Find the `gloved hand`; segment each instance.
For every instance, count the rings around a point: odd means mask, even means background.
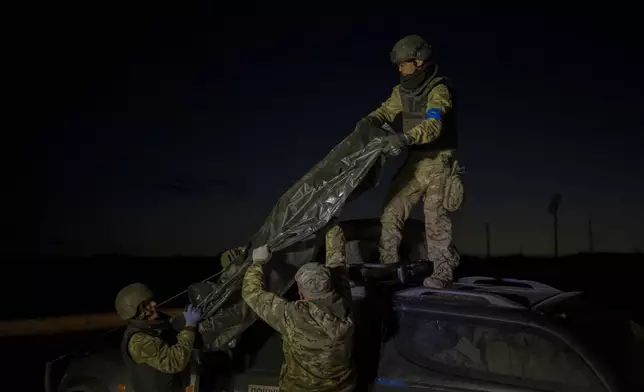
[[[383,148],[383,153],[389,156],[396,156],[401,153],[403,148],[407,146],[408,142],[408,138],[406,134],[402,133],[398,133],[396,134],[387,136],[385,139],[386,144]]]
[[[183,313],[184,318],[187,326],[188,325],[196,326],[199,322],[201,318],[201,310],[191,304],[187,306],[187,309]]]
[[[252,260],[259,263],[264,264],[269,261],[272,255],[267,245],[263,245],[263,246],[257,248],[253,250],[252,255]]]

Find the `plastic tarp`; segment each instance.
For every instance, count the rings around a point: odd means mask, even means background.
[[[241,288],[244,274],[251,262],[250,250],[267,243],[274,255],[265,268],[267,290],[282,295],[292,286],[295,273],[300,266],[315,259],[318,253],[324,246],[324,236],[333,218],[339,214],[343,206],[367,190],[377,185],[384,160],[382,152],[384,145],[383,137],[391,133],[391,129],[383,129],[362,122],[323,159],[290,188],[279,200],[259,230],[252,238],[244,253],[227,266],[217,281],[190,285],[188,292],[190,301],[203,309],[203,318],[200,328],[204,349],[210,351],[219,350],[229,345],[256,320],[256,316],[247,306],[241,297]]]

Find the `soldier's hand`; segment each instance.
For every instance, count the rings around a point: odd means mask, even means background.
[[[269,261],[272,255],[267,245],[263,245],[253,250],[252,255],[252,260],[255,262],[261,263],[263,264]]]
[[[183,313],[184,318],[186,323],[186,325],[191,325],[196,326],[199,322],[201,318],[201,310],[191,304],[187,306],[187,309]]]
[[[385,145],[382,152],[388,156],[396,156],[401,153],[403,148],[407,146],[407,138],[405,134],[399,134],[390,135],[385,138]]]

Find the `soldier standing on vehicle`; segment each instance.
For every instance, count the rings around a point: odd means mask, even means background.
[[[250,308],[262,319],[281,334],[283,338],[284,363],[281,371],[279,385],[281,391],[320,391],[348,392],[354,389],[356,380],[352,356],[354,324],[351,301],[351,294],[345,256],[345,239],[340,227],[336,224],[326,233],[326,266],[312,262],[301,266],[295,276],[301,300],[290,302],[264,289],[263,266],[270,260],[271,254],[266,245],[253,250],[253,263],[247,271],[243,281],[242,296]]]
[[[423,200],[428,258],[434,263],[433,275],[424,280],[425,287],[442,288],[452,283],[454,269],[458,266],[460,257],[452,242],[452,223],[446,212],[458,210],[462,200],[462,185],[457,175],[457,164],[452,158],[457,146],[457,137],[453,122],[453,109],[452,95],[445,78],[438,76],[438,68],[431,58],[431,46],[418,35],[410,35],[397,42],[391,53],[391,61],[397,66],[400,73],[400,84],[394,87],[392,94],[382,105],[361,121],[377,126],[393,122],[396,116],[401,113],[403,117],[403,132],[388,136],[384,154],[391,156],[398,155],[405,146],[409,149],[408,158],[395,177],[389,191],[381,218],[382,232],[379,247],[381,263],[399,263],[398,251],[402,238],[402,229],[414,205]]]
[[[190,305],[183,314],[185,321],[184,329],[177,333],[171,326],[169,316],[157,311],[153,295],[148,287],[140,283],[133,283],[123,288],[118,294],[115,301],[116,311],[120,318],[127,321],[127,327],[121,343],[121,351],[135,391],[140,392],[182,391],[184,386],[180,374],[187,367],[194,344],[197,325],[201,317],[200,310]]]

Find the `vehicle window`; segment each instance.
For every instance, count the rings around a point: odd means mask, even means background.
[[[432,317],[428,314],[417,315],[406,313],[401,317],[395,343],[397,348],[403,356],[421,366],[448,373],[503,383],[551,391],[605,391],[600,382],[583,360],[568,346],[556,337],[546,335],[540,330],[512,324],[491,324],[472,318],[440,318]]]

